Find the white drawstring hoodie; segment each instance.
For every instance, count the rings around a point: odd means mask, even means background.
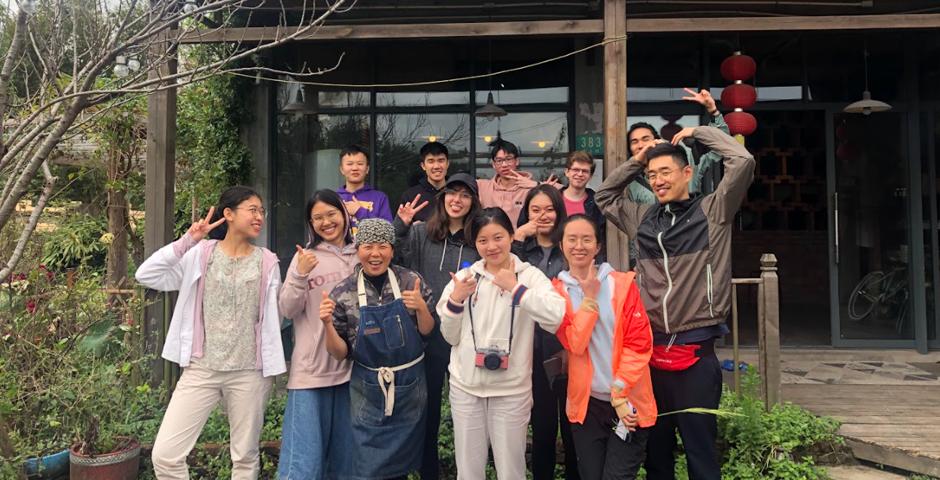
[[[565,301],[554,289],[549,279],[535,267],[512,255],[518,282],[513,292],[504,292],[492,282],[493,275],[486,271],[483,259],[457,273],[458,278],[477,277],[477,288],[475,293],[463,303],[462,308],[447,304],[454,287],[453,280],[447,284],[437,305],[437,311],[441,320],[441,332],[445,340],[452,345],[449,371],[451,385],[477,397],[488,397],[514,395],[531,391],[531,381],[535,324],[552,333],[557,330],[565,313]],[[476,350],[490,348],[494,347],[510,352],[507,370],[489,370],[475,366]],[[512,308],[516,308],[511,347],[509,343]],[[469,310],[472,309],[474,331],[477,338],[475,350]]]

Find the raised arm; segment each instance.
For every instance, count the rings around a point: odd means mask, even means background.
[[[726,224],[731,222],[744,199],[752,181],[755,164],[755,159],[745,147],[732,137],[714,127],[706,126],[701,126],[694,129],[693,136],[721,157],[724,165],[724,175],[715,192],[709,195],[712,199],[705,207],[711,220],[720,224]]]
[[[610,221],[619,229],[624,232],[631,238],[635,238],[637,229],[643,214],[649,207],[632,199],[629,190],[629,185],[644,171],[644,164],[632,156],[628,161],[614,169],[601,185],[595,196],[595,200],[599,208]]]

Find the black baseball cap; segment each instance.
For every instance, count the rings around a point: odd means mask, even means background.
[[[444,188],[447,189],[456,185],[463,185],[469,189],[474,196],[479,196],[478,187],[476,179],[467,173],[456,173],[448,178]]]

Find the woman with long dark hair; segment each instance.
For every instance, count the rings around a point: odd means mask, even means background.
[[[565,477],[570,480],[579,478],[574,443],[571,434],[571,427],[565,414],[567,375],[564,366],[567,355],[556,336],[536,327],[533,369],[533,406],[531,423],[533,440],[532,457],[533,480],[550,480],[555,478],[556,454],[555,449],[559,426],[565,452]],[[567,265],[559,244],[561,227],[567,216],[561,191],[550,185],[539,185],[531,190],[526,197],[514,239],[513,250],[519,258],[537,267],[550,279],[554,279]]]
[[[427,282],[433,293],[433,306],[438,301],[452,274],[480,259],[474,245],[466,245],[466,233],[470,223],[480,209],[476,181],[469,174],[457,173],[449,178],[441,192],[436,195],[429,207],[433,209],[427,223],[413,223],[414,215],[424,207],[418,200],[403,204],[399,209],[394,224],[398,238],[396,249],[397,263],[418,272]],[[437,313],[433,311],[435,319],[435,329],[427,338],[425,365],[428,392],[427,403],[427,418],[421,474],[423,480],[437,479],[441,473],[438,451],[438,438],[443,385],[450,358],[450,345],[441,337]]]
[[[163,418],[151,453],[157,479],[189,479],[186,460],[212,410],[221,403],[226,410],[231,432],[232,478],[238,480],[256,479],[259,474],[259,441],[264,418],[265,404],[275,376],[286,371],[280,332],[280,317],[277,300],[280,277],[275,254],[252,243],[261,232],[266,216],[260,195],[249,187],[237,186],[222,192],[217,206],[211,208],[205,219],[195,222],[181,238],[151,255],[136,272],[136,279],[143,285],[159,291],[178,291],[179,295],[163,348],[163,358],[179,364],[183,371]]]
[[[282,315],[293,320],[295,339],[288,384],[288,399],[284,416],[282,442],[278,467],[278,479],[316,480],[348,475],[351,458],[351,431],[349,385],[351,364],[348,359],[337,360],[327,352],[324,326],[319,317],[319,308],[323,293],[328,292],[343,279],[349,276],[359,262],[350,230],[350,219],[342,199],[333,190],[319,190],[310,197],[305,207],[308,238],[305,247],[296,246],[297,251],[289,267],[278,302]]]

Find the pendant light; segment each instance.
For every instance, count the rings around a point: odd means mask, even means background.
[[[494,100],[493,93],[489,91],[486,104],[475,111],[474,115],[478,117],[490,119],[506,116],[507,112],[499,106],[495,104]]]
[[[499,106],[495,104],[492,89],[492,75],[488,79],[490,87],[490,90],[487,96],[487,103],[474,112],[475,117],[485,118],[490,120],[501,117],[506,116],[507,112]],[[492,39],[489,42],[489,64],[488,69],[489,73],[492,73]]]
[[[892,108],[889,104],[871,98],[871,94],[869,90],[868,57],[867,42],[864,48],[864,64],[865,86],[861,100],[854,102],[846,106],[843,111],[847,113],[860,113],[867,116],[873,113],[888,111]]]
[[[307,114],[313,114],[317,113],[316,106],[306,100],[306,96],[302,85],[297,85],[297,89],[294,100],[285,105],[281,110],[284,113]]]

